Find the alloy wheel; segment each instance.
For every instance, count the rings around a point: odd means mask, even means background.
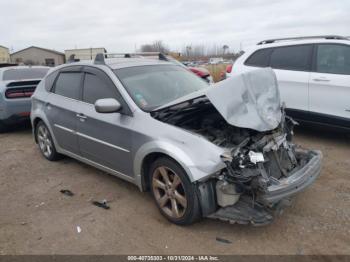
[[[175,172],[168,168],[164,166],[160,166],[154,170],[152,181],[152,185],[155,198],[159,206],[164,212],[164,213],[173,218],[181,218],[184,214],[186,210],[187,206],[187,200],[183,184],[179,176]]]
[[[44,125],[40,125],[37,132],[37,137],[40,149],[44,155],[45,156],[49,158],[51,155],[53,151],[53,147],[51,139],[49,133],[48,129]]]

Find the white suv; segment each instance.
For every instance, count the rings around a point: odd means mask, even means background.
[[[274,69],[278,80],[282,101],[286,102],[287,113],[294,118],[301,120],[320,123],[333,126],[340,126],[350,129],[350,39],[339,36],[318,36],[316,37],[307,37],[276,39],[262,41],[255,46],[248,49],[234,64],[230,75],[226,74],[226,78],[233,74],[244,72],[261,67],[270,67]]]

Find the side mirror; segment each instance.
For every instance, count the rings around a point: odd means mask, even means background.
[[[98,99],[95,103],[95,110],[99,113],[112,113],[120,111],[122,107],[121,105],[116,99],[112,98],[106,98],[104,99]]]

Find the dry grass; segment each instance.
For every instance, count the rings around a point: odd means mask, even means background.
[[[221,80],[220,74],[221,72],[226,70],[226,68],[227,64],[218,64],[212,65],[208,64],[210,65],[205,65],[204,67],[209,70],[209,71],[213,78],[214,82],[217,82]]]

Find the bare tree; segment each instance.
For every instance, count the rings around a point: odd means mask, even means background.
[[[169,48],[164,44],[163,43],[161,40],[156,40],[158,41],[155,41],[151,44],[146,44],[142,45],[140,49],[142,53],[143,52],[158,52],[167,53],[169,52]]]
[[[223,55],[225,55],[227,49],[228,50],[229,50],[229,46],[225,44],[226,45],[223,45],[222,49],[223,47]]]
[[[186,51],[187,57],[190,57],[192,48],[192,46],[188,45],[190,46],[186,46]]]
[[[142,45],[140,49],[142,53],[143,52],[153,52],[154,50],[154,48],[152,44],[145,44],[143,45]]]

